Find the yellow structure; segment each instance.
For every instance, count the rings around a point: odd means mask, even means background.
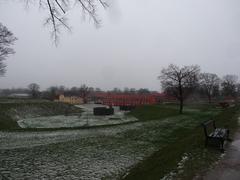
[[[84,102],[83,98],[75,96],[72,96],[66,97],[63,95],[59,95],[59,99],[56,101],[61,102],[72,104],[75,105],[79,104],[83,104]]]

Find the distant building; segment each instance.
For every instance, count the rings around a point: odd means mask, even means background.
[[[26,93],[13,93],[11,94],[7,97],[18,98],[30,98],[30,95]]]
[[[75,96],[69,96],[59,95],[58,99],[54,100],[57,102],[61,102],[75,105],[79,104],[83,104],[84,102],[83,98]]]

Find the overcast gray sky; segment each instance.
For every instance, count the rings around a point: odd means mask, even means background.
[[[38,83],[43,89],[51,85],[79,86],[83,84],[104,89],[110,89],[117,87],[148,88],[152,90],[160,90],[160,84],[157,78],[161,69],[171,63],[179,65],[186,65],[197,64],[201,66],[202,71],[216,73],[220,76],[227,74],[235,74],[239,76],[240,58],[240,0],[111,0],[111,9],[98,11],[102,21],[102,28],[96,29],[92,23],[82,21],[81,11],[78,7],[68,13],[69,23],[72,27],[72,33],[65,32],[61,34],[59,46],[55,47],[50,38],[50,29],[43,26],[44,19],[47,15],[46,11],[38,9],[37,5],[25,10],[24,5],[16,0],[0,0],[0,21],[12,31],[18,39],[15,46],[16,54],[6,60],[8,66],[6,76],[0,78],[0,88],[15,87],[24,87],[33,82]]]

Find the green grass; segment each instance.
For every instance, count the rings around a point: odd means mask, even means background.
[[[168,105],[150,105],[140,106],[135,109],[131,112],[128,114],[136,117],[140,120],[143,121],[154,120],[158,120],[166,118],[175,116],[179,116],[179,108],[177,104],[172,104]],[[218,112],[219,110],[214,108],[214,106],[210,105],[199,105],[193,104],[195,105],[187,105],[184,107],[184,111],[183,115],[187,115],[194,116],[197,118],[198,116],[206,116],[206,114],[208,114],[207,116],[212,115],[210,114],[215,115],[215,112]],[[198,117],[200,118],[202,118],[202,117]]]
[[[135,109],[131,112],[128,114],[134,116],[140,120],[143,121],[150,120],[161,119],[173,116],[178,115],[178,108],[177,110],[176,106],[162,105],[147,105],[143,106],[140,106]]]
[[[159,141],[154,142],[159,148],[159,150],[149,157],[141,162],[131,169],[129,174],[124,179],[128,180],[147,179],[151,180],[160,179],[164,177],[178,179],[191,179],[198,173],[200,173],[210,167],[219,157],[221,153],[217,148],[205,148],[204,143],[204,138],[203,129],[200,124],[204,121],[210,119],[215,119],[218,127],[228,127],[232,135],[238,125],[239,106],[229,108],[225,110],[215,109],[214,106],[202,105],[186,106],[184,115],[176,115],[177,107],[173,105],[169,106],[160,105],[156,106],[141,107],[134,110],[131,114],[141,118],[139,119],[147,122],[148,118],[155,120],[156,128],[145,126],[147,135],[145,135],[138,137],[137,138],[138,132],[128,132],[128,137],[132,137],[138,140],[147,138],[150,142],[151,138],[146,136],[151,136],[151,131],[156,131],[154,135],[159,137]],[[188,158],[180,168],[178,164],[184,155]],[[155,111],[155,116],[150,114]],[[163,122],[168,122],[160,124],[156,122]]]

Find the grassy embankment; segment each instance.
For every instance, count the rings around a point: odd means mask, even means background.
[[[158,136],[159,140],[154,142],[159,145],[159,150],[149,157],[141,162],[131,169],[128,175],[124,177],[127,180],[147,179],[151,180],[164,178],[167,179],[192,179],[197,174],[202,172],[214,164],[221,154],[217,148],[205,148],[204,143],[204,138],[203,129],[201,126],[201,122],[211,119],[215,119],[218,127],[226,127],[230,129],[230,135],[234,132],[238,126],[239,106],[229,108],[225,110],[220,109],[207,105],[191,105],[185,107],[184,115],[178,115],[178,110],[176,105],[161,105],[159,106],[145,106],[135,109],[131,114],[144,121],[152,120],[156,121],[156,127],[144,128],[150,137],[153,134]],[[133,137],[134,138],[134,134],[139,135],[139,132],[129,132],[128,137]],[[158,125],[160,121],[167,121],[162,125]],[[142,136],[135,138],[139,140]]]
[[[21,128],[17,125],[17,120],[28,117],[49,116],[66,114],[66,112],[70,114],[73,113],[79,113],[82,111],[78,108],[74,107],[74,106],[56,102],[53,102],[41,100],[31,100],[5,99],[1,99],[0,104],[0,130],[19,129]]]

